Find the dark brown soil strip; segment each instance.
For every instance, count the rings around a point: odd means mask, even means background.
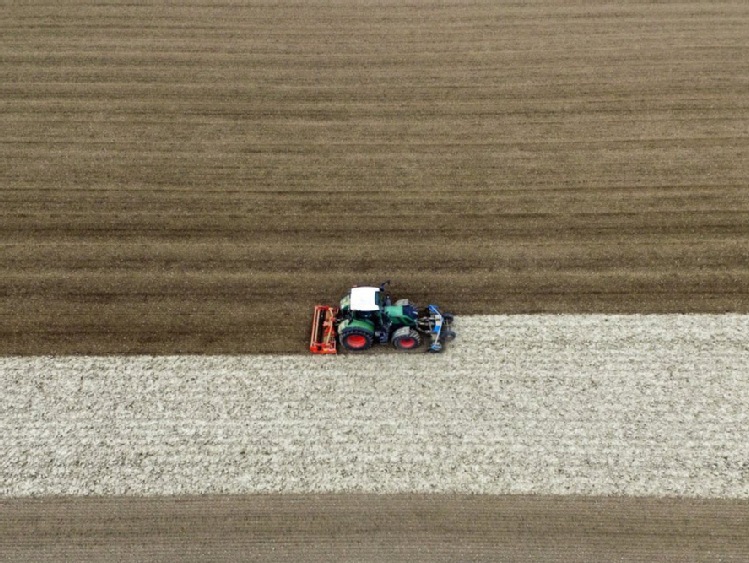
[[[116,561],[123,560],[156,561],[406,561],[745,561],[749,556],[749,504],[741,501],[678,499],[517,496],[309,495],[263,495],[259,496],[176,498],[55,498],[0,501],[0,559],[19,561]]]

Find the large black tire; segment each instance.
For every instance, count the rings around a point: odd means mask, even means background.
[[[344,329],[339,336],[339,340],[342,347],[349,351],[356,352],[367,350],[372,346],[374,339],[374,334],[370,331],[356,327]]]
[[[409,351],[414,350],[420,347],[422,343],[422,339],[420,333],[413,328],[404,334],[398,334],[392,339],[392,343],[395,348],[402,351]]]

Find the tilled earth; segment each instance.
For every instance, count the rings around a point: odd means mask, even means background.
[[[74,2],[6,6],[0,29],[0,355],[303,352],[312,304],[334,300],[351,284],[393,280],[396,295],[440,303],[459,314],[522,313],[749,313],[749,89],[749,6],[743,1],[645,3],[493,2],[400,3],[323,0],[314,4],[187,2],[167,5]],[[747,560],[746,503],[680,502],[647,509],[650,500],[484,497],[464,512],[465,500],[442,496],[429,511],[407,497],[383,498],[340,511],[312,496],[300,501],[299,519],[273,504],[290,500],[273,496],[266,505],[247,497],[236,502],[260,507],[260,513],[221,512],[221,498],[192,500],[197,511],[184,516],[180,499],[4,501],[1,524],[5,559],[238,558],[254,537],[271,556],[341,559],[598,559],[611,553],[632,560]],[[580,525],[558,541],[547,541],[560,518]],[[120,527],[97,529],[101,514],[115,514]],[[300,522],[321,522],[320,532],[298,535]],[[227,525],[205,528],[207,514]],[[512,524],[505,528],[495,520],[506,513]],[[455,512],[470,530],[444,516]],[[144,541],[138,530],[158,530]]]
[[[221,496],[147,498],[119,497],[55,498],[0,500],[0,560],[17,561],[254,561],[315,562],[338,561],[372,562],[379,561],[627,561],[658,562],[711,561],[744,562],[749,554],[749,510],[745,502],[720,500],[515,495],[511,496],[469,495],[225,495]]]
[[[749,9],[744,1],[591,5],[552,2],[506,5],[494,2],[415,4],[322,1],[314,5],[188,3],[172,6],[86,4],[14,6],[3,20],[2,123],[0,163],[0,354],[77,353],[238,353],[303,352],[313,304],[337,300],[349,285],[394,280],[394,292],[421,302],[437,302],[459,314],[622,312],[749,312],[749,91],[746,87]]]

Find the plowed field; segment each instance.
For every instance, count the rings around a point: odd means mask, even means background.
[[[393,280],[395,295],[437,302],[460,315],[520,313],[749,313],[749,5],[744,1],[630,2],[317,0],[313,2],[46,2],[4,5],[0,22],[0,355],[304,352],[312,304],[335,300],[351,284]],[[0,504],[0,560],[235,560],[239,558],[305,560],[736,560],[749,560],[746,501],[561,496],[292,497],[283,496],[194,498],[90,497],[3,500]],[[12,401],[5,391],[0,396],[7,411],[31,412],[31,396]],[[744,453],[733,447],[728,458],[736,480],[745,479]],[[739,399],[737,425],[724,428],[731,443],[747,432]],[[721,401],[707,409],[720,426]]]
[[[234,495],[152,499],[113,497],[0,500],[0,559],[19,561],[189,561],[270,561],[296,562],[484,561],[659,561],[679,563],[686,561],[746,561],[749,549],[746,538],[749,516],[745,503],[725,500],[713,501],[636,498],[602,498],[529,496],[399,495]]]
[[[456,3],[321,2],[298,5],[207,2],[175,6],[71,3],[12,7],[2,22],[0,197],[0,354],[303,352],[312,304],[337,300],[349,284],[394,280],[394,291],[418,301],[436,301],[460,314],[560,312],[749,312],[749,55],[749,10],[745,2],[631,3]]]

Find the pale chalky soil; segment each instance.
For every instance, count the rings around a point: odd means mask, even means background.
[[[346,491],[381,492],[434,491],[443,492],[660,495],[749,498],[749,315],[606,316],[602,315],[537,316],[465,316],[456,321],[459,338],[445,355],[382,353],[353,356],[0,357],[0,495],[232,493]]]

